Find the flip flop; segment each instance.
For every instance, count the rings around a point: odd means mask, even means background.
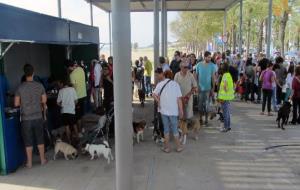
[[[163,148],[165,147],[161,148],[162,151],[166,153],[170,153],[170,149],[168,148]]]

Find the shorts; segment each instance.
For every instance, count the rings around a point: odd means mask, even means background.
[[[24,143],[26,147],[32,147],[35,138],[37,145],[41,145],[44,144],[43,120],[41,119],[37,119],[35,120],[26,120],[21,122],[22,130],[22,134]]]
[[[199,92],[198,107],[200,114],[207,114],[207,109],[209,102],[210,91],[201,91]]]
[[[76,124],[76,115],[74,114],[64,113],[61,115],[62,125],[67,126],[72,126]]]
[[[170,131],[171,129],[174,137],[178,137],[179,136],[178,127],[178,116],[169,116],[161,114],[161,116],[164,128],[164,134],[167,135],[171,132]]]
[[[76,106],[76,120],[79,120],[84,116],[85,112],[85,107],[86,97],[85,97],[78,99],[78,102]]]

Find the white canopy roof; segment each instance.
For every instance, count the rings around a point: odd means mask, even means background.
[[[166,0],[167,8],[168,11],[223,11],[230,8],[234,5],[240,1],[241,0]],[[140,12],[153,11],[154,7],[154,3],[153,0],[131,0],[130,4],[130,8],[132,12]],[[110,0],[86,0],[87,2],[91,2],[96,6],[105,11],[110,12],[111,10],[111,5]]]

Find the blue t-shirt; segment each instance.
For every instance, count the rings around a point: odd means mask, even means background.
[[[213,62],[207,64],[203,62],[199,62],[196,66],[196,73],[198,76],[198,84],[200,88],[201,91],[207,91],[211,90],[212,86],[212,76],[215,74],[216,70],[216,65],[212,63]]]

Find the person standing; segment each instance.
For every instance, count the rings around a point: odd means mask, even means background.
[[[113,78],[113,58],[114,57],[110,56],[108,58],[108,63],[107,63],[109,70],[110,77]],[[101,65],[103,65],[102,63]]]
[[[293,117],[291,123],[291,124],[296,125],[297,123],[300,124],[300,66],[297,66],[295,70],[295,75],[292,82],[292,92],[293,112]]]
[[[197,90],[197,83],[194,76],[193,75],[189,70],[189,64],[186,59],[186,61],[181,62],[181,71],[176,74],[174,78],[174,82],[175,81],[179,84],[181,91],[182,95],[183,94],[182,98],[184,110],[184,120],[185,120],[192,125],[193,125],[194,121],[193,120],[194,115],[193,110],[193,95]],[[196,128],[194,132],[195,134],[195,139],[197,139],[197,130]]]
[[[164,129],[164,146],[162,150],[167,153],[171,152],[169,144],[170,135],[170,131],[172,131],[175,141],[177,147],[176,151],[180,153],[183,149],[183,148],[180,143],[179,137],[178,126],[178,115],[181,119],[183,116],[183,108],[181,99],[182,95],[180,88],[180,86],[174,81],[173,80],[164,78],[162,81],[158,83],[154,91],[153,97],[158,103],[158,107],[160,111],[163,123]],[[159,75],[165,75],[161,72],[156,72],[158,76]],[[170,75],[166,72],[172,72],[170,71],[166,71],[165,74],[168,75]],[[157,78],[162,78],[164,77],[160,76]]]
[[[101,107],[101,92],[100,87],[102,75],[102,67],[100,63],[96,61],[94,65],[94,101],[96,110],[100,105]]]
[[[285,102],[289,101],[290,97],[292,93],[292,82],[294,77],[294,73],[295,69],[294,65],[290,65],[289,67],[287,76],[286,81],[286,94],[284,100]]]
[[[174,59],[172,61],[170,65],[170,68],[173,73],[174,76],[177,72],[181,71],[180,70],[180,66],[181,60],[180,52],[178,51],[176,51],[174,55]]]
[[[272,70],[273,65],[271,61],[269,61],[268,66],[268,68],[264,71],[262,73],[260,77],[261,82],[262,80],[263,97],[262,110],[261,115],[264,115],[266,105],[267,103],[268,116],[273,116],[273,114],[271,112],[271,103],[273,87],[272,84],[275,80],[275,78],[274,74]]]
[[[203,125],[203,124],[207,125],[208,123],[208,116],[207,107],[209,103],[210,96],[214,96],[215,82],[215,77],[216,69],[215,65],[211,62],[211,53],[207,50],[204,54],[204,60],[203,62],[199,62],[196,67],[196,72],[195,74],[198,81],[199,97],[199,106],[198,106],[200,114],[200,124]],[[203,116],[205,116],[205,123],[203,123]]]
[[[281,56],[280,56],[275,59],[275,66],[274,64],[276,76],[276,80],[277,88],[276,86],[277,94],[277,105],[279,106],[283,100],[284,99],[284,95],[282,89],[284,87],[285,83],[285,81],[287,73],[286,69],[283,64],[284,60]]]
[[[26,167],[31,169],[32,165],[32,159],[33,143],[35,138],[38,147],[40,158],[41,166],[47,163],[45,156],[44,138],[43,129],[43,114],[42,112],[46,109],[46,105],[47,99],[44,87],[39,83],[33,80],[34,73],[34,69],[32,65],[26,64],[23,69],[26,79],[26,81],[21,84],[18,88],[15,95],[14,103],[15,107],[20,107],[21,114],[21,118],[22,134],[24,142],[26,149],[26,154],[27,158]]]
[[[250,101],[253,102],[254,102],[254,82],[256,74],[255,75],[255,70],[252,63],[252,58],[248,58],[246,62],[245,72],[246,78],[246,102],[249,101],[249,94],[250,96]]]
[[[159,57],[160,68],[161,67],[164,73],[166,71],[171,69],[170,68],[170,67],[165,57]]]
[[[76,107],[76,117],[79,130],[81,127],[81,120],[85,113],[85,105],[87,93],[84,70],[80,67],[75,65],[74,62],[69,60],[67,63],[68,64],[68,68],[70,71],[70,81],[73,86],[75,89],[77,95],[78,101]]]
[[[107,64],[103,64],[102,67],[103,71],[102,80],[102,85],[101,85],[104,91],[104,97],[103,104],[106,111],[109,111],[112,105],[111,104],[114,100],[113,82],[113,78],[110,75],[110,73],[109,68]]]
[[[224,121],[224,126],[221,130],[221,132],[227,132],[231,130],[230,113],[230,101],[234,99],[234,85],[232,77],[230,73],[229,72],[229,65],[228,63],[224,63],[222,68],[223,72],[222,78],[221,80],[220,87],[218,93],[218,100],[220,101],[223,113]]]
[[[145,88],[146,97],[151,96],[152,96],[152,94],[151,79],[153,68],[152,64],[149,60],[147,56],[145,56],[144,59],[144,68]]]
[[[61,114],[62,122],[63,126],[65,126],[67,138],[69,143],[72,143],[71,132],[71,126],[75,134],[76,138],[78,138],[79,132],[78,134],[78,129],[76,125],[76,121],[75,108],[77,101],[77,95],[75,90],[67,79],[65,79],[62,83],[62,87],[59,91],[57,100],[57,104],[61,107]]]

